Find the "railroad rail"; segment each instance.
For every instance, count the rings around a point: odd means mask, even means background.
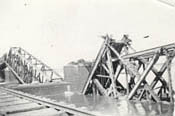
[[[68,104],[66,105],[60,102],[60,103],[50,99],[41,97],[39,96],[32,95],[27,93],[23,93],[23,92],[10,89],[6,88],[0,87],[0,115],[5,116],[98,116],[98,115],[100,116],[100,114],[96,112],[92,112],[85,110],[84,109],[80,107],[78,108],[73,104]]]

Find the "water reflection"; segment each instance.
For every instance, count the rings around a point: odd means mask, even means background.
[[[112,116],[173,116],[174,107],[175,106],[164,103],[159,103],[141,102],[135,102],[124,100],[111,99],[111,98],[99,96],[86,96],[79,94],[75,94],[71,96],[66,96],[63,94],[56,95],[52,96],[47,96],[58,101],[59,102],[63,102],[66,104],[75,104],[76,107],[83,107],[88,110],[91,111],[99,112],[101,114],[105,116],[105,115]]]
[[[173,116],[174,109],[174,105],[170,105],[165,103],[161,103],[139,102],[135,102],[124,100],[112,99],[107,97],[101,96],[86,96],[81,94],[75,93],[72,95],[65,95],[65,93],[63,92],[58,93],[55,91],[50,91],[50,89],[41,89],[40,88],[39,93],[37,89],[32,89],[32,87],[30,91],[28,88],[27,92],[30,93],[38,95],[40,94],[40,95],[53,99],[57,101],[61,104],[75,104],[70,106],[74,107],[78,107],[84,109],[86,109],[93,112],[97,112],[101,115],[100,116],[137,116]],[[25,89],[22,90],[20,90],[25,92]],[[47,90],[51,92],[48,93],[50,94],[48,94]]]

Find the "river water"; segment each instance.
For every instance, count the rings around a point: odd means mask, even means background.
[[[166,103],[161,103],[141,102],[134,102],[128,101],[123,98],[124,99],[113,99],[108,97],[100,96],[86,96],[75,92],[71,94],[65,92],[67,84],[56,85],[56,84],[52,86],[51,85],[47,86],[38,86],[17,88],[16,89],[21,91],[49,98],[56,100],[59,103],[64,105],[68,104],[72,107],[76,107],[90,111],[97,114],[101,116],[174,116],[174,106]]]
[[[90,111],[95,113],[101,116],[175,116],[174,109],[174,105],[170,105],[166,103],[162,103],[142,102],[133,102],[125,100],[125,98],[119,99],[114,99],[102,96],[86,96],[79,93],[74,92],[72,95],[66,94],[65,92],[67,89],[67,84],[53,84],[51,85],[45,86],[21,87],[15,88],[18,90],[28,93],[53,99],[57,101],[58,103],[63,104],[71,104],[72,107],[76,107]],[[175,89],[175,78],[174,80],[175,72],[175,65],[172,65],[172,71],[171,69],[172,75],[172,84],[173,88]],[[166,79],[167,79],[167,75],[166,73],[162,76]],[[151,79],[152,78],[156,76],[155,75],[149,75]],[[160,68],[160,67],[161,66],[157,67]]]

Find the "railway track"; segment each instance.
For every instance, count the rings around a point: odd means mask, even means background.
[[[97,116],[102,115],[97,112],[92,112],[87,110],[82,107],[77,108],[74,104],[66,104],[49,99],[38,96],[33,95],[19,91],[14,90],[2,87],[0,87],[0,116]]]

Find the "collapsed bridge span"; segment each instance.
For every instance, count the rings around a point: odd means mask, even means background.
[[[62,80],[62,76],[60,75],[51,68],[44,63],[40,60],[35,57],[31,54],[29,53],[25,50],[19,47],[11,47],[8,53],[9,54],[4,55],[4,61],[3,61],[7,66],[9,69],[15,76],[19,82],[19,83],[23,84],[32,83],[38,83],[51,82],[55,80],[61,81]]]
[[[126,34],[124,35],[121,41],[117,42],[113,39],[107,35],[103,37],[104,41],[97,56],[92,69],[82,91],[84,95],[85,94],[98,94],[115,98],[117,98],[120,96],[127,96],[127,100],[134,100],[138,101],[149,100],[157,102],[163,101],[167,101],[173,104],[173,95],[171,73],[171,64],[173,59],[175,55],[175,43],[145,50],[137,52],[133,49],[131,45],[131,41]],[[158,68],[157,65],[161,62],[162,66]],[[165,72],[167,72],[167,78],[165,78]]]

